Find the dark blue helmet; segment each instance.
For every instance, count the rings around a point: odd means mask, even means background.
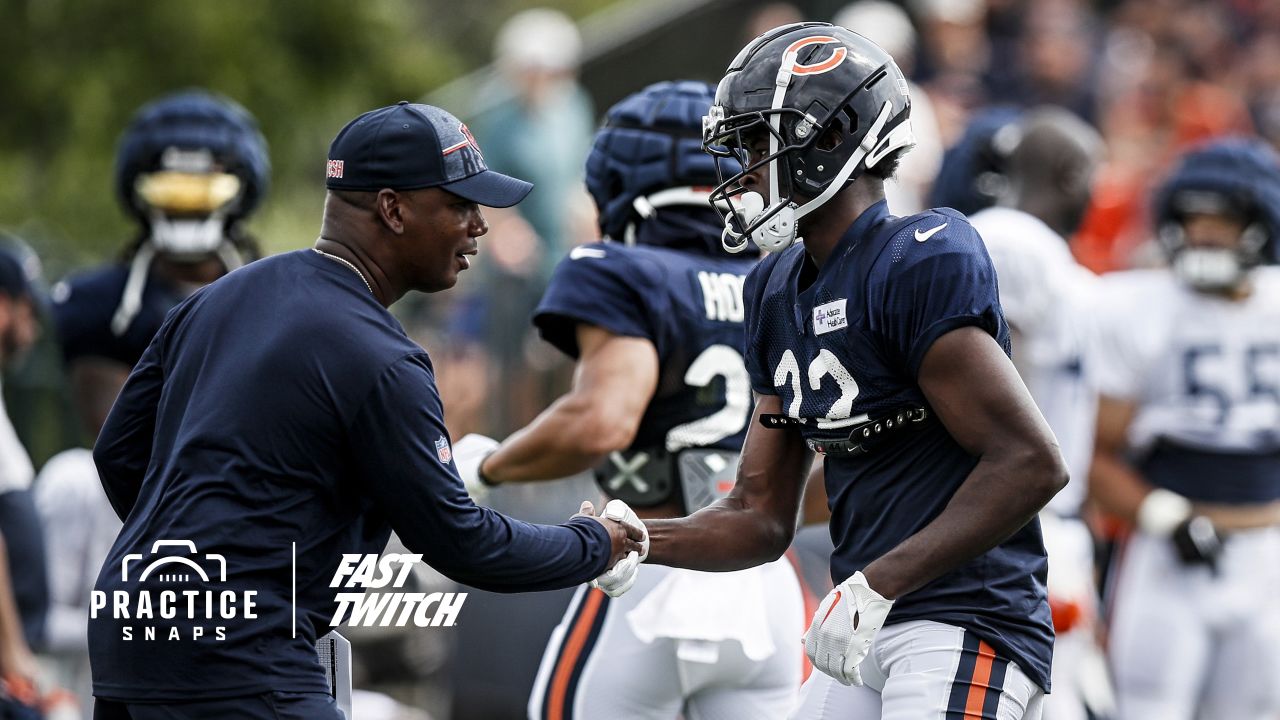
[[[208,151],[222,172],[232,174],[239,178],[240,186],[234,205],[228,209],[227,221],[233,222],[249,214],[266,194],[269,185],[270,165],[266,143],[254,118],[237,103],[202,90],[192,89],[165,96],[142,107],[134,116],[121,137],[116,159],[115,182],[117,193],[126,208],[146,224],[152,220],[149,208],[138,192],[137,182],[140,175],[165,169],[175,151]]]
[[[586,162],[586,184],[599,212],[599,227],[605,239],[719,251],[720,219],[708,201],[710,189],[717,184],[716,159],[703,152],[701,140],[702,119],[713,101],[714,87],[694,80],[655,83],[623,99],[608,110]]]
[[[711,196],[725,215],[724,240],[726,250],[739,251],[751,242],[772,253],[786,249],[798,238],[799,223],[864,173],[882,180],[890,178],[900,155],[914,143],[910,125],[909,85],[892,57],[875,43],[847,29],[825,23],[799,23],[777,27],[752,40],[730,63],[704,125],[704,145],[711,154],[746,157],[753,165],[722,180]],[[742,184],[749,172],[768,166],[768,187],[757,193]],[[752,157],[753,142],[761,157]]]
[[[1189,214],[1220,214],[1238,218],[1246,228],[1234,253],[1239,273],[1260,264],[1280,262],[1280,155],[1262,140],[1244,137],[1231,137],[1207,142],[1192,149],[1182,156],[1153,198],[1153,208],[1160,244],[1173,262],[1176,270],[1187,271],[1187,280],[1204,287],[1223,286],[1231,281],[1224,268],[1220,278],[1209,268],[1201,267],[1199,262],[1180,262],[1180,256],[1188,254],[1181,222]]]
[[[1005,147],[999,140],[1009,132],[1015,133],[1021,111],[1013,107],[999,106],[980,111],[970,121],[960,139],[945,151],[941,167],[931,189],[928,204],[932,207],[949,207],[969,215],[994,205],[1005,181],[1005,160],[1012,147]]]

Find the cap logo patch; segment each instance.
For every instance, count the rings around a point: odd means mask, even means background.
[[[847,57],[848,51],[836,38],[829,36],[813,36],[798,40],[790,45],[784,53],[784,59],[788,57],[793,58],[791,72],[795,75],[810,75],[826,73],[838,67]],[[833,44],[837,45],[830,57],[819,62],[808,64],[801,64],[795,60],[801,49],[810,45],[826,45]]]
[[[343,178],[344,160],[327,160],[326,178]]]
[[[464,123],[459,123],[458,130],[464,136],[463,140],[448,147],[443,150],[443,155],[446,156],[465,147],[469,146],[478,154],[482,156],[479,146],[477,142],[472,134]]]

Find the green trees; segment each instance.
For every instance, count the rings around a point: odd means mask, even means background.
[[[160,94],[189,86],[202,86],[235,98],[256,115],[269,142],[274,167],[272,192],[251,226],[271,252],[305,245],[317,231],[326,146],[333,133],[358,112],[404,98],[415,99],[459,71],[465,61],[453,48],[467,22],[466,12],[407,0],[148,0],[0,0],[0,47],[6,48],[0,69],[0,224],[29,237],[44,258],[49,276],[56,278],[75,266],[98,261],[117,251],[135,232],[114,198],[112,176],[116,139],[130,115],[141,104]]]

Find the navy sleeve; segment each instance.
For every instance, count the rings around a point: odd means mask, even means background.
[[[946,333],[964,326],[976,326],[991,334],[1009,353],[1008,332],[999,302],[995,270],[980,236],[961,215],[923,214],[924,221],[909,223],[901,229],[872,271],[868,304],[872,327],[887,343],[889,352],[901,359],[912,378],[917,377],[925,354],[936,340]],[[926,232],[944,222],[948,227],[922,241],[915,241],[914,229]]]
[[[151,455],[158,406],[163,384],[162,349],[164,329],[155,337],[133,369],[105,421],[94,447],[93,456],[103,487],[117,515],[124,520],[136,502]]]
[[[754,391],[761,394],[776,395],[777,391],[772,376],[767,370],[768,360],[766,354],[767,350],[760,339],[759,325],[765,285],[776,262],[777,254],[766,257],[754,266],[748,274],[743,287],[743,298],[745,314],[743,359]]]
[[[577,247],[557,267],[532,320],[543,338],[571,357],[577,358],[579,353],[576,338],[577,324],[584,323],[598,327],[620,336],[639,337],[658,342],[658,328],[666,295],[659,291],[662,281],[659,269],[628,253],[626,248],[596,243]]]
[[[581,517],[555,527],[521,522],[475,504],[468,495],[452,460],[451,445],[429,358],[419,352],[396,361],[384,370],[353,420],[348,431],[359,458],[361,477],[376,506],[411,551],[422,554],[428,564],[456,581],[485,590],[501,592],[524,592],[570,587],[596,577],[606,569],[612,547],[607,532],[599,522]],[[567,516],[577,508],[566,508]]]

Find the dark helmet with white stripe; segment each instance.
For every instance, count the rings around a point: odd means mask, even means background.
[[[893,152],[911,145],[909,86],[893,58],[875,43],[849,29],[825,23],[800,23],[775,28],[750,42],[731,63],[716,92],[715,102],[703,124],[704,147],[711,153],[755,159],[744,171],[723,179],[711,196],[727,219],[722,241],[730,252],[743,249],[749,238],[765,251],[778,251],[790,246],[796,240],[796,223],[864,173],[879,171],[882,178],[889,176]],[[744,190],[740,182],[747,173],[767,164],[769,177],[768,198]]]

